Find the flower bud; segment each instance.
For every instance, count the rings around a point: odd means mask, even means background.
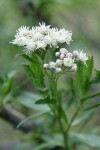
[[[59,57],[60,53],[61,52],[56,52],[55,55],[57,57]]]
[[[71,58],[72,57],[72,53],[67,53],[66,57]]]
[[[49,66],[48,64],[44,64],[43,66],[46,70]]]
[[[56,70],[56,73],[60,73],[62,71],[61,68],[56,68],[55,72]]]
[[[68,51],[64,48],[61,48],[60,51],[61,54],[67,54]]]
[[[61,60],[64,59],[65,55],[63,54],[61,54],[60,57]]]

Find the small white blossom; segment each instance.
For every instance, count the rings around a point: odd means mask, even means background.
[[[86,53],[83,53],[83,51],[79,51],[79,52],[76,58],[76,61],[79,61],[85,64],[88,59],[88,57]]]
[[[56,62],[56,66],[62,66],[63,61],[61,59],[57,59]]]
[[[74,62],[75,61],[71,58],[64,58],[63,62],[64,64],[64,66],[68,67],[72,67]]]
[[[49,68],[51,69],[55,69],[55,67],[56,63],[52,61],[49,63]]]

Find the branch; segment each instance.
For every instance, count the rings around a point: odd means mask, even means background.
[[[4,109],[0,110],[0,117],[8,122],[13,125],[13,127],[17,128],[15,127],[23,120],[27,118],[21,113],[11,107],[5,107],[7,108],[2,108]],[[27,122],[19,127],[18,129],[20,129],[22,131],[27,133],[33,131],[34,130],[36,125],[34,124],[30,121]]]

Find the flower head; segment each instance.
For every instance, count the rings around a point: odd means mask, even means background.
[[[40,24],[39,22],[39,26],[32,27],[32,29],[28,28],[30,27],[23,26],[19,28],[16,32],[15,39],[10,43],[15,44],[19,46],[24,46],[24,47],[26,54],[32,52],[36,51],[41,50],[41,51],[46,50],[47,47],[58,47],[59,45],[60,44],[65,43],[70,44],[70,43],[72,39],[72,35],[71,31],[65,30],[66,29],[51,28],[50,25],[47,25],[46,27],[45,23]]]

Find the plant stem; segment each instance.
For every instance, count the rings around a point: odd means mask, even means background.
[[[57,100],[57,82],[56,80],[55,87],[55,93],[56,91],[55,96],[56,106],[57,112],[57,116],[56,116],[58,120],[61,132],[63,136],[64,142],[64,148],[65,150],[69,150],[68,141],[67,136],[64,129],[63,124],[61,119],[62,119],[59,111],[59,107],[61,104],[61,102]]]

